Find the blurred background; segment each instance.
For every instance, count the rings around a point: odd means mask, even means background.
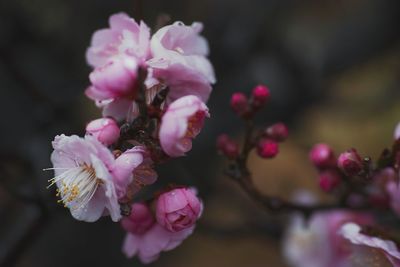
[[[93,224],[75,221],[67,210],[57,207],[54,196],[45,189],[52,172],[42,172],[43,168],[50,167],[51,140],[59,133],[83,135],[86,122],[99,116],[99,110],[82,94],[88,83],[89,68],[83,56],[95,29],[106,27],[109,15],[121,11],[144,19],[149,26],[154,26],[159,15],[163,13],[189,24],[194,21],[202,21],[205,26],[204,33],[211,47],[211,60],[214,65],[218,81],[208,104],[212,115],[188,156],[159,167],[159,184],[173,182],[197,186],[205,204],[205,212],[194,234],[175,250],[164,254],[151,266],[176,267],[218,266],[287,267],[280,251],[280,238],[284,229],[285,216],[268,215],[221,173],[222,163],[214,148],[216,136],[224,131],[240,139],[242,133],[240,125],[228,105],[230,94],[235,91],[249,92],[258,82],[270,86],[272,101],[258,118],[260,127],[279,121],[288,123],[291,135],[290,140],[282,146],[278,158],[272,161],[261,160],[252,155],[251,165],[257,184],[262,191],[288,198],[300,187],[317,192],[316,175],[308,160],[308,151],[313,144],[322,141],[331,144],[337,153],[354,146],[362,153],[376,158],[383,146],[391,144],[393,128],[400,118],[400,0],[205,0],[199,1],[185,0],[165,1],[161,0],[125,1],[89,0],[6,0],[0,2],[0,112],[2,119],[0,146],[0,266],[39,267],[67,266],[142,266],[138,260],[126,260],[120,250],[124,232],[107,218]],[[325,195],[322,201],[330,201]]]

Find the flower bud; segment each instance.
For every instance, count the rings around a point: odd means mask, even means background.
[[[217,143],[216,145],[218,150],[222,153],[227,157],[231,159],[234,159],[238,157],[240,152],[239,149],[239,145],[234,141],[226,134],[221,134],[217,139]]]
[[[248,111],[248,100],[245,94],[244,94],[240,92],[237,92],[232,95],[230,103],[231,107],[236,114],[241,115]]]
[[[317,168],[321,169],[325,169],[332,168],[336,167],[337,161],[333,151],[329,145],[321,143],[319,144],[314,145],[310,152],[309,157],[311,161]]]
[[[270,92],[268,88],[266,86],[262,85],[259,85],[255,87],[252,92],[252,106],[255,108],[259,108],[263,106],[269,100],[270,96]]]
[[[360,173],[362,169],[363,165],[362,164],[362,160],[360,156],[355,149],[349,149],[349,150],[341,154],[338,159],[338,166],[346,175],[350,176],[354,176]]]
[[[265,158],[272,158],[276,156],[279,152],[279,147],[278,143],[273,140],[269,139],[263,139],[258,143],[257,148],[257,152],[260,157]]]
[[[145,232],[153,225],[155,221],[154,217],[149,208],[146,204],[140,203],[136,203],[131,205],[131,212],[129,216],[125,217],[121,220],[121,224],[125,231],[135,234],[141,234]]]
[[[92,135],[99,141],[105,145],[110,145],[117,141],[120,135],[120,130],[117,124],[113,119],[109,118],[100,118],[102,119],[97,119],[90,122],[86,127],[86,133]]]
[[[168,192],[162,194],[158,197],[156,207],[156,214],[157,222],[162,226],[171,232],[177,232],[190,227],[195,224],[195,223],[200,216],[202,209],[202,205],[201,201],[197,198],[195,190],[190,188],[176,188]]]
[[[283,123],[277,123],[267,128],[265,132],[265,135],[270,138],[278,142],[282,142],[287,139],[289,133],[288,130],[287,126]]]
[[[341,176],[340,175],[337,171],[333,170],[326,170],[328,171],[324,171],[319,174],[319,185],[322,190],[329,193],[330,192],[338,186],[341,180]]]

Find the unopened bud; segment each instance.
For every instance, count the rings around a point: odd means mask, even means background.
[[[398,123],[395,129],[394,134],[394,138],[395,140],[399,140],[400,138],[400,123]]]
[[[266,86],[262,85],[259,85],[255,87],[252,92],[252,106],[257,109],[260,108],[266,104],[270,97],[270,92],[268,88]]]
[[[245,94],[238,92],[232,95],[230,103],[231,107],[236,114],[241,115],[245,114],[248,110],[248,100]]]
[[[270,138],[278,142],[282,142],[287,139],[289,133],[288,130],[287,126],[283,123],[277,123],[269,127],[265,130],[265,135]]]
[[[362,162],[362,160],[360,156],[355,149],[349,149],[349,150],[341,154],[338,159],[338,166],[346,175],[350,176],[354,176],[360,173],[363,167]]]
[[[328,171],[324,171],[319,174],[319,185],[322,190],[329,193],[330,192],[331,192],[340,184],[341,178],[340,174],[337,171],[333,170],[326,170]]]
[[[263,139],[258,143],[257,148],[257,152],[260,157],[265,158],[274,158],[279,152],[279,146],[277,142],[271,139]]]
[[[337,161],[333,151],[329,145],[321,143],[319,144],[314,145],[310,152],[309,156],[311,161],[317,168],[321,169],[325,169],[332,168],[336,167]]]
[[[117,124],[114,119],[108,118],[100,118],[102,119],[97,119],[90,122],[86,127],[86,133],[91,135],[93,136],[99,141],[105,145],[110,145],[117,141],[120,135],[120,130]]]
[[[222,135],[218,136],[216,145],[218,150],[227,157],[231,159],[234,159],[238,157],[240,153],[239,149],[239,145],[234,141],[226,134],[220,134]]]

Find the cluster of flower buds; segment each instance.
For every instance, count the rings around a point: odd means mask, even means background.
[[[74,218],[88,222],[93,222],[104,216],[110,216],[114,222],[121,221],[128,234],[124,246],[124,253],[129,256],[138,255],[141,260],[147,263],[155,260],[160,252],[174,248],[193,231],[194,225],[201,213],[202,205],[194,190],[184,187],[178,187],[167,191],[150,202],[156,203],[155,217],[148,203],[133,203],[133,199],[138,191],[158,180],[154,165],[175,157],[184,156],[192,147],[192,141],[200,132],[209,113],[206,103],[212,90],[212,85],[215,81],[213,68],[207,57],[209,50],[207,41],[201,35],[202,23],[193,23],[190,27],[178,22],[162,27],[151,36],[149,27],[142,21],[138,23],[123,12],[110,16],[109,27],[95,32],[86,55],[88,63],[93,69],[89,76],[90,84],[85,93],[102,111],[102,117],[87,124],[85,137],[58,135],[52,143],[54,150],[51,156],[55,177],[49,180],[50,186],[55,185],[59,202],[69,209]]]
[[[233,160],[239,157],[240,152],[247,153],[249,149],[256,148],[257,154],[262,158],[274,158],[279,152],[279,143],[285,141],[288,136],[288,129],[286,125],[282,123],[276,123],[259,132],[256,136],[247,136],[245,146],[241,152],[238,143],[230,138],[227,134],[221,134],[217,140],[217,147],[218,151],[229,159]],[[255,114],[263,107],[264,107],[270,98],[270,91],[265,85],[258,85],[253,88],[250,98],[243,93],[237,92],[231,95],[230,106],[235,113],[244,120],[248,122],[251,121]]]
[[[356,149],[352,148],[342,153],[336,158],[332,149],[327,144],[318,144],[313,147],[310,152],[310,159],[319,172],[319,184],[321,189],[326,192],[333,192],[337,194],[339,198],[345,201],[345,203],[351,207],[368,206],[380,208],[387,208],[391,206],[394,212],[400,215],[400,203],[399,170],[400,142],[398,138],[399,125],[395,131],[394,137],[395,139],[392,149],[385,149],[376,163],[373,163],[370,157],[362,158]]]
[[[341,174],[337,167],[337,159],[332,149],[329,145],[322,143],[316,145],[311,149],[309,157],[311,161],[318,170],[319,172],[319,185],[322,190],[326,192],[331,192],[339,185],[342,180]]]

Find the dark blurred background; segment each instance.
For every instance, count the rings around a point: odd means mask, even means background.
[[[375,157],[383,146],[390,143],[394,126],[400,119],[400,0],[206,0],[200,1],[184,0],[174,1],[152,0],[134,1],[78,0],[5,0],[0,2],[0,113],[2,117],[0,147],[0,266],[39,267],[67,266],[142,266],[138,261],[125,259],[121,252],[123,233],[119,226],[105,219],[93,224],[75,221],[67,210],[56,207],[55,198],[45,189],[52,172],[42,172],[43,168],[50,167],[51,140],[59,133],[83,135],[86,122],[99,116],[99,110],[82,94],[88,83],[89,68],[86,64],[84,55],[92,34],[97,29],[106,27],[109,15],[121,11],[144,19],[149,26],[154,26],[159,15],[163,13],[189,24],[194,21],[202,21],[205,26],[204,34],[209,41],[218,82],[209,102],[212,116],[187,157],[169,163],[159,169],[159,184],[174,182],[197,186],[207,208],[196,232],[177,249],[161,256],[160,260],[149,266],[255,266],[285,267],[279,243],[284,217],[267,215],[253,203],[234,184],[221,175],[222,164],[215,151],[213,142],[219,133],[226,132],[240,138],[241,132],[238,121],[229,109],[229,95],[235,91],[250,91],[255,84],[264,83],[270,87],[273,99],[259,118],[260,127],[280,120],[289,124],[292,139],[284,145],[278,158],[273,161],[265,161],[252,157],[251,166],[255,173],[257,185],[265,192],[289,198],[292,192],[301,187],[316,191],[315,174],[308,162],[307,153],[313,143],[327,141],[338,151],[354,146],[365,154]]]

